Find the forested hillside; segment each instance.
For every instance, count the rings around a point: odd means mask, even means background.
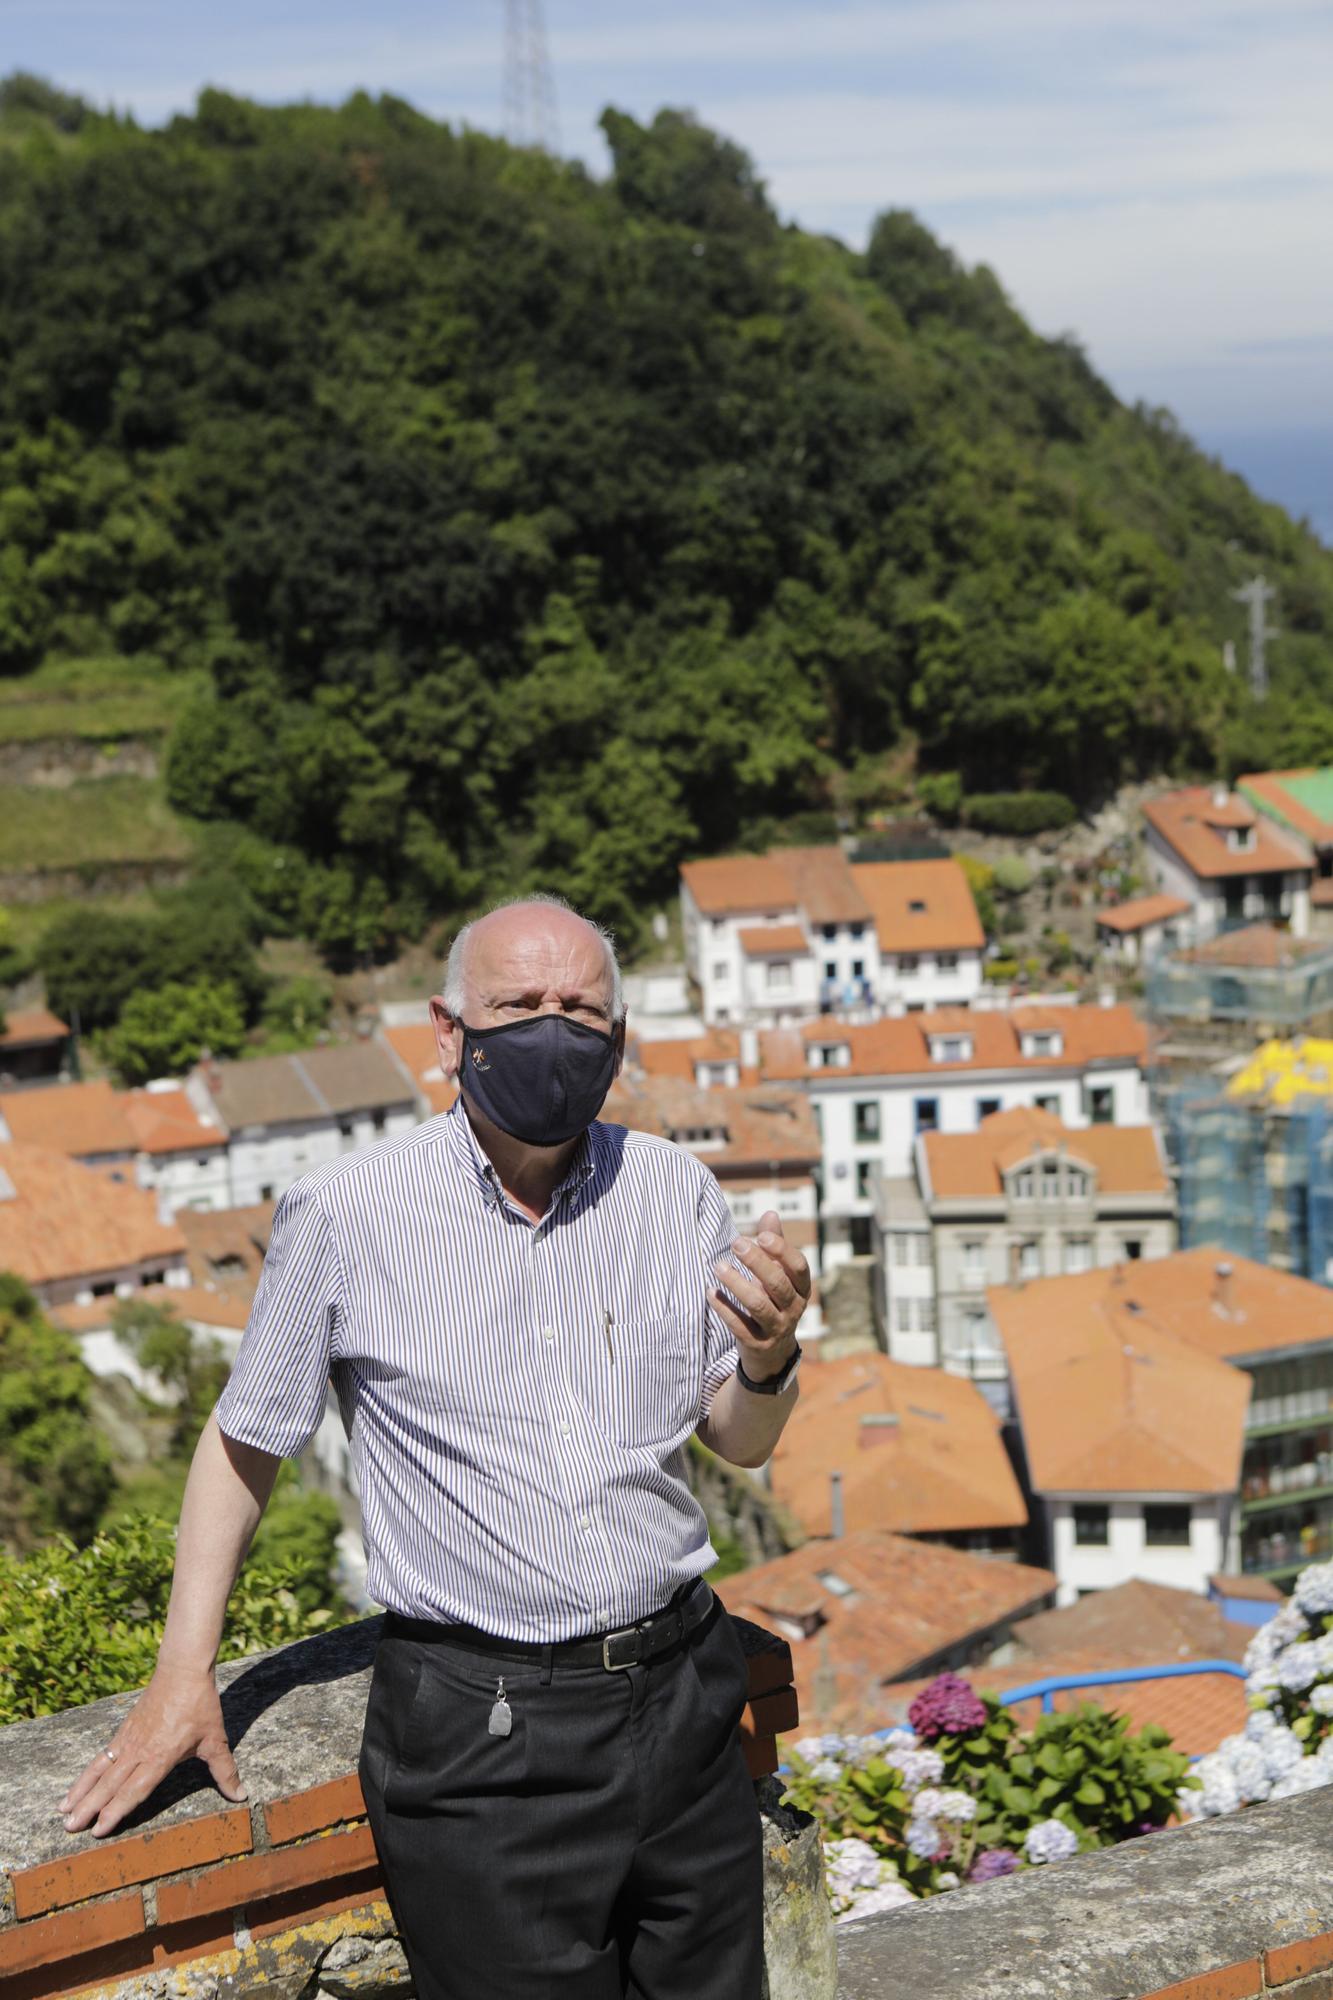
[[[609,111],[610,179],[434,123],[393,98],[271,111],[205,91],[193,116],[148,133],[20,79],[0,94],[0,672],[20,677],[60,657],[182,687],[165,766],[170,803],[200,820],[269,932],[311,935],[332,960],[419,936],[428,921],[510,887],[554,884],[631,935],[644,902],[669,891],[678,859],[746,839],[763,820],[827,807],[831,784],[873,801],[885,754],[912,740],[924,771],[959,773],[966,791],[1057,788],[1087,805],[1133,774],[1333,757],[1333,554],[1190,445],[1165,413],[1122,408],[1071,341],[1037,338],[988,270],[967,271],[906,212],[886,210],[864,255],[778,222],[746,157],[678,112],[645,127]],[[1280,589],[1274,697],[1258,712],[1220,661],[1244,617],[1228,593],[1260,565]]]

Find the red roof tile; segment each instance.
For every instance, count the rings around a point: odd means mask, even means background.
[[[55,1150],[14,1143],[0,1145],[0,1267],[15,1272],[32,1286],[112,1272],[149,1261],[184,1262],[186,1245],[179,1226],[159,1222],[155,1195],[126,1181],[116,1181]]]
[[[1189,867],[1193,874],[1203,879],[1268,873],[1309,871],[1313,863],[1308,849],[1299,837],[1280,828],[1244,801],[1229,795],[1224,805],[1215,804],[1210,786],[1182,788],[1147,801],[1142,809],[1149,823]],[[1229,849],[1223,836],[1227,828],[1253,825],[1255,841],[1244,851]]]
[[[1136,933],[1156,924],[1187,913],[1192,907],[1188,899],[1162,894],[1136,898],[1096,911],[1096,921],[1099,926],[1125,934]]]
[[[0,1094],[0,1116],[15,1142],[50,1148],[77,1157],[100,1154],[133,1155],[138,1143],[127,1113],[127,1098],[104,1080],[55,1084]]]

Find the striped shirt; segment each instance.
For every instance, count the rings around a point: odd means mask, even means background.
[[[629,1623],[659,1609],[678,1587],[716,1562],[704,1513],[685,1482],[685,1444],[737,1362],[736,1342],[706,1296],[735,1232],[718,1182],[701,1162],[669,1141],[598,1121],[588,1127],[539,1225],[509,1201],[459,1102],[449,1113],[300,1176],[280,1198],[252,1310],[215,1415],[224,1434],[279,1456],[297,1456],[318,1428],[332,1381],[358,1480],[370,1599],[406,1614],[478,1626],[500,1637],[551,1642]]]

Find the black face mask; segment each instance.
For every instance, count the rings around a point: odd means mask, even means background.
[[[555,1014],[544,1013],[488,1029],[472,1029],[460,1020],[465,1042],[459,1084],[474,1106],[501,1130],[527,1144],[553,1147],[576,1137],[598,1115],[614,1077],[619,1038]]]

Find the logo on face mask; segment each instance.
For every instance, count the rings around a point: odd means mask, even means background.
[[[473,1048],[471,1052],[471,1059],[475,1067],[480,1070],[488,1070],[490,1066],[483,1048],[479,1046]]]

